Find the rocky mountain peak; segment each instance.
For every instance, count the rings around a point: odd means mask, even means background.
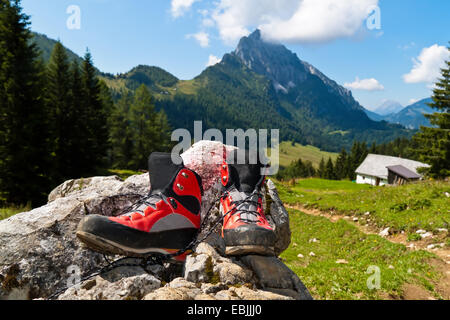
[[[248,38],[249,38],[255,41],[260,41],[261,39],[261,31],[258,29],[256,29],[253,33],[248,36]]]
[[[250,35],[241,39],[237,48],[233,53],[236,56],[249,68],[255,72],[264,75],[273,82],[275,89],[287,92],[291,88],[296,86],[306,80],[308,71],[296,54],[287,49],[284,45],[267,42],[262,38],[260,30],[257,30]]]
[[[285,94],[289,93],[295,88],[300,86],[309,79],[319,79],[326,88],[328,92],[338,97],[341,102],[353,109],[362,110],[362,107],[354,99],[351,92],[326,76],[316,68],[307,62],[300,60],[296,54],[281,44],[268,42],[264,40],[260,30],[257,29],[250,35],[241,39],[236,49],[232,54],[238,57],[242,63],[255,72],[265,76],[271,80],[276,91]]]

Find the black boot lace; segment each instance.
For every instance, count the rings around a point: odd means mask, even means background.
[[[259,200],[262,199],[262,195],[259,190],[255,190],[255,191],[244,199],[240,200],[232,201],[231,204],[234,205],[228,212],[223,215],[226,216],[230,214],[230,217],[239,214],[240,216],[238,220],[248,224],[255,224],[259,221],[260,213],[256,210],[247,210],[252,205],[257,208],[261,206]],[[242,216],[245,214],[248,216],[253,216],[257,219],[250,219]],[[224,193],[223,198],[225,198],[230,195],[229,191]],[[246,208],[241,208],[245,206],[243,205],[247,205]],[[257,197],[255,201],[255,196]]]

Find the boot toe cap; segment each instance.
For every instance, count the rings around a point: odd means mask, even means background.
[[[231,229],[224,229],[224,239],[227,246],[248,245],[259,245],[264,246],[273,247],[275,243],[275,235],[274,231],[261,227],[257,225],[244,225]]]
[[[84,217],[80,222],[77,229],[77,232],[84,232],[96,234],[105,230],[105,225],[113,222],[108,219],[108,218],[103,216],[97,215],[91,215]]]

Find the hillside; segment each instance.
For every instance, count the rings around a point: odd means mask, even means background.
[[[32,39],[37,46],[40,51],[42,60],[46,63],[50,60],[51,54],[55,44],[58,42],[53,39],[47,37],[46,35],[35,32],[32,32],[34,38]],[[78,55],[68,48],[64,47],[68,56],[69,60],[71,61],[75,60],[81,65],[84,59]],[[110,77],[111,75],[102,72],[96,68],[95,68],[97,72],[100,77]]]
[[[281,142],[280,145],[280,156],[279,158],[281,167],[285,167],[289,166],[292,162],[302,158],[302,161],[310,161],[317,169],[322,158],[326,160],[331,157],[334,162],[339,155],[336,153],[331,153],[322,151],[316,147],[310,146],[304,146],[297,143],[293,144],[292,142]]]
[[[277,186],[281,199],[290,210],[290,218],[293,238],[291,246],[282,256],[288,265],[312,288],[311,292],[317,299],[450,299],[450,274],[449,255],[450,241],[448,229],[450,219],[448,198],[446,194],[450,189],[449,183],[441,181],[428,181],[396,187],[375,187],[367,185],[358,185],[349,181],[333,181],[318,179],[297,180],[295,186],[279,182]],[[382,274],[382,280],[377,290],[371,290],[367,285],[369,266],[376,266]],[[328,276],[332,274],[332,281],[320,281]]]
[[[46,35],[34,32],[33,33],[34,39],[33,39],[37,46],[40,50],[41,52],[41,56],[45,62],[49,61],[53,48],[57,41],[49,38]],[[72,51],[66,47],[66,51],[68,56],[70,60],[76,60],[80,63],[82,62],[82,58],[80,57]]]
[[[368,116],[368,117],[374,121],[383,121],[385,117],[386,116],[383,116],[377,113],[366,109],[365,112]]]
[[[157,109],[164,109],[173,128],[186,128],[192,131],[194,120],[203,120],[203,129],[216,128],[223,130],[230,128],[280,129],[281,141],[294,141],[303,145],[312,145],[326,151],[337,152],[344,147],[349,148],[354,140],[382,143],[392,140],[400,136],[411,136],[412,132],[396,125],[372,121],[349,91],[327,77],[313,66],[301,60],[284,46],[264,42],[258,29],[252,35],[242,38],[236,50],[224,56],[221,62],[204,70],[200,75],[191,80],[181,81],[161,68],[141,65],[134,68],[127,73],[114,76],[100,73],[101,77],[111,89],[115,100],[126,92],[132,92],[142,84],[146,84],[156,99]],[[37,36],[43,52],[49,52],[52,42],[49,38]]]
[[[174,113],[187,112],[187,118],[180,120],[173,119],[177,127],[183,126],[191,129],[193,119],[204,119],[208,127],[215,127],[221,129],[230,127],[257,128],[280,128],[282,140],[293,140],[304,145],[313,145],[328,151],[340,151],[342,147],[349,147],[354,140],[376,141],[379,143],[389,141],[401,135],[407,136],[412,133],[399,126],[376,122],[369,119],[360,105],[353,98],[350,92],[336,83],[312,66],[302,61],[284,46],[267,43],[262,40],[258,31],[242,39],[234,52],[225,55],[220,63],[208,68],[192,81],[179,83],[175,96],[161,102],[161,107]],[[190,91],[187,98],[184,94],[187,87]]]

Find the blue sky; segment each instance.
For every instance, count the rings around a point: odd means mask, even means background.
[[[343,0],[338,2],[331,0],[221,0],[47,0],[21,0],[25,13],[31,15],[32,30],[62,41],[64,45],[82,56],[88,46],[97,67],[104,72],[117,73],[125,72],[139,64],[155,65],[165,69],[181,79],[191,79],[200,73],[210,60],[220,59],[224,54],[233,50],[239,38],[259,27],[268,40],[281,42],[297,54],[299,58],[310,63],[337,82],[350,88],[358,101],[368,109],[373,109],[387,100],[395,100],[405,105],[416,100],[430,96],[432,83],[440,64],[449,56],[445,49],[450,40],[450,0]],[[71,29],[67,28],[67,21],[76,22],[67,10],[70,5],[76,5],[80,10],[80,28]],[[367,16],[377,29],[366,27]]]

